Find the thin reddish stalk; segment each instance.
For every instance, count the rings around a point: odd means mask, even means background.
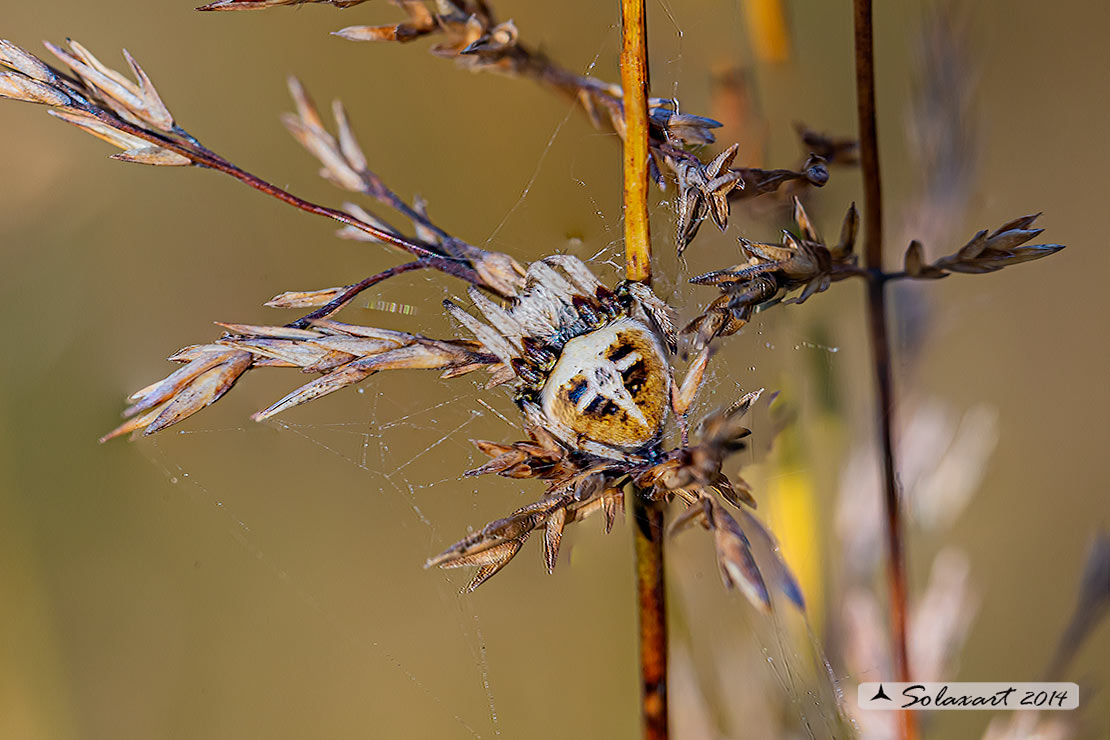
[[[908,597],[904,537],[904,525],[898,488],[893,444],[894,400],[891,356],[885,292],[885,277],[882,272],[882,199],[876,116],[872,10],[872,0],[854,0],[855,59],[861,166],[864,186],[864,253],[868,276],[868,318],[877,396],[877,414],[882,463],[890,602],[891,634],[899,681],[909,682],[911,675],[907,646],[907,608]],[[902,740],[916,740],[918,733],[915,712],[903,711],[899,713]]]
[[[873,271],[882,272],[882,196],[877,133],[871,0],[854,0],[855,60],[860,159],[864,191],[864,256],[867,267]]]
[[[397,266],[367,277],[361,281],[347,286],[345,290],[326,304],[295,321],[287,325],[292,328],[307,328],[314,321],[327,318],[338,312],[360,293],[381,282],[396,275],[413,270],[434,267],[433,260],[419,260]]]
[[[198,165],[224,173],[263,193],[306,212],[325,217],[368,234],[383,242],[399,248],[427,261],[429,266],[464,280],[474,285],[490,289],[474,269],[465,263],[439,253],[394,233],[376,227],[339,210],[309,202],[282,189],[240,168],[199,144],[189,137],[191,143],[183,143],[173,138],[156,134],[122,120],[104,111],[91,107],[82,111],[93,115],[111,127],[150,142],[160,147],[179,154]]]

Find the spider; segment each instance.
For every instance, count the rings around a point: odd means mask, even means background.
[[[515,400],[530,426],[547,428],[560,443],[601,458],[626,462],[642,462],[656,458],[669,404],[681,416],[687,405],[671,391],[673,380],[669,357],[678,342],[668,306],[645,285],[623,280],[613,291],[606,288],[578,258],[558,254],[536,262],[528,268],[524,290],[507,311],[473,287],[469,291],[470,298],[489,324],[483,324],[455,303],[445,300],[445,308],[515,375]]]

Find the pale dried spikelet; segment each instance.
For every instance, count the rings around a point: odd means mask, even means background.
[[[322,377],[304,385],[252,418],[259,420],[356,383],[380,371],[394,369],[438,369],[454,377],[494,364],[497,359],[474,350],[470,343],[441,341],[407,333],[321,320],[308,330],[294,327],[220,323],[229,332],[215,344],[186,347],[169,359],[187,364],[166,378],[131,395],[132,404],[124,414],[131,419],[104,437],[103,441],[140,429],[149,435],[184,419],[220,398],[249,367],[296,367],[307,373],[323,373]],[[301,299],[313,304],[312,294],[293,294],[281,300],[295,304]]]
[[[904,270],[908,276],[918,279],[938,279],[948,276],[945,272],[925,263],[923,245],[915,239],[908,247],[904,256]]]
[[[124,55],[139,82],[135,84],[117,72],[107,68],[81,45],[71,41],[72,53],[47,43],[47,47],[76,72],[84,87],[57,75],[48,65],[21,48],[7,41],[0,41],[0,63],[10,69],[0,69],[0,97],[4,97],[51,106],[51,114],[124,150],[111,158],[123,161],[158,166],[182,166],[192,164],[192,160],[124,129],[130,124],[145,132],[180,133],[149,79],[126,50]],[[98,106],[101,102],[107,109]]]
[[[369,169],[367,159],[353,132],[346,112],[340,101],[334,101],[332,108],[337,127],[337,135],[333,136],[325,128],[317,107],[296,77],[289,77],[288,84],[297,109],[297,114],[284,114],[282,121],[290,132],[322,165],[321,176],[342,188],[372,196],[411,219],[417,240],[431,251],[468,261],[485,285],[502,296],[511,297],[523,286],[524,269],[508,255],[484,250],[452,237],[432,223],[428,217],[426,203],[417,196],[411,208],[384,185],[376,174]],[[351,215],[384,231],[397,234],[396,230],[357,205],[348,203],[343,207]],[[359,229],[348,226],[338,230],[339,237],[367,241],[377,241],[374,237]]]
[[[336,121],[340,150],[351,167],[357,172],[363,172],[368,170],[368,161],[357,140],[350,125],[345,109],[341,101],[337,99],[332,102],[333,117]]]
[[[691,362],[681,383],[672,383],[671,389],[672,395],[672,406],[678,416],[684,416],[689,410],[692,405],[697,393],[702,386],[706,368],[712,356],[712,348],[706,347],[699,352]]]
[[[612,519],[623,507],[620,502],[624,496],[619,489],[587,484],[593,474],[587,473],[582,485],[575,486],[573,492],[550,494],[536,502],[520,508],[507,517],[490,522],[482,530],[470,535],[427,561],[425,567],[455,568],[462,567],[477,567],[475,574],[462,591],[471,592],[494,575],[513,558],[536,529],[543,529],[543,559],[546,571],[552,572],[556,563],[566,525],[583,519],[598,511],[606,512],[605,526],[607,532],[611,529]]]
[[[0,97],[57,107],[70,105],[73,101],[67,94],[53,86],[39,81],[17,72],[5,71],[0,71]]]
[[[159,166],[186,166],[193,163],[188,158],[166,149],[151,144],[145,140],[114,128],[91,115],[78,111],[57,109],[48,111],[50,115],[72,124],[92,135],[125,151],[112,155],[111,158],[121,161]]]
[[[465,367],[471,370],[492,363],[462,344],[428,339],[420,336],[328,322],[325,326],[334,331],[344,329],[354,332],[349,336],[380,341],[375,342],[349,343],[342,349],[335,349],[334,338],[317,338],[298,340],[269,339],[255,335],[230,337],[220,342],[260,355],[271,356],[301,367],[308,372],[327,372],[323,376],[300,387],[267,408],[253,415],[254,420],[261,421],[293,407],[316,399],[355,384],[383,370],[404,369],[427,369],[450,370]]]
[[[412,219],[415,236],[422,242],[438,246],[443,246],[445,241],[440,232],[432,227],[428,212],[428,201],[418,193],[412,197],[412,209],[416,216]]]
[[[0,39],[0,64],[8,67],[36,81],[53,85],[57,84],[57,76],[51,68],[39,59],[21,47],[7,40]]]
[[[728,202],[741,196],[750,197],[774,192],[787,183],[798,181],[818,187],[824,186],[828,179],[828,171],[825,160],[811,153],[800,171],[788,170],[764,170],[732,167],[739,144],[734,144],[704,165],[692,154],[683,151],[668,150],[663,157],[669,169],[674,172],[679,191],[675,206],[678,222],[675,240],[681,255],[708,215],[722,232],[728,224]]]
[[[187,418],[222,397],[251,365],[251,357],[249,353],[214,345],[193,348],[194,359],[165,379],[132,396],[133,405],[126,410],[124,415],[132,418],[100,439],[101,443],[143,428],[143,435],[152,434]]]
[[[327,304],[344,292],[346,286],[340,286],[313,291],[287,291],[276,295],[263,305],[273,308],[306,308],[322,306]]]
[[[504,253],[479,250],[470,255],[471,264],[485,283],[502,295],[511,297],[516,295],[524,285],[525,269],[515,259]]]
[[[710,509],[710,525],[714,535],[714,542],[723,580],[726,587],[739,589],[751,603],[764,611],[768,611],[770,607],[770,596],[765,582],[752,554],[750,542],[735,519],[719,505],[713,505]]]
[[[160,131],[171,132],[175,130],[174,120],[149,78],[127,50],[122,52],[138,83],[134,83],[119,73],[105,66],[78,42],[70,40],[68,51],[48,42],[44,45],[76,73],[90,91],[94,93],[115,112],[125,119],[135,123],[148,124]]]
[[[726,587],[739,589],[751,603],[763,612],[769,612],[771,605],[771,597],[763,576],[753,554],[750,540],[737,520],[710,496],[701,493],[684,513],[673,519],[669,529],[672,536],[695,522],[712,532],[716,554],[723,582]],[[790,576],[794,588],[788,591],[790,598],[801,608],[800,592]]]
[[[515,47],[519,37],[518,29],[512,20],[508,20],[492,27],[485,31],[481,36],[459,52],[464,55],[471,54],[498,54]]]
[[[359,193],[365,187],[359,170],[365,170],[365,158],[355,144],[355,151],[359,157],[352,161],[336,139],[325,130],[316,108],[297,78],[288,77],[288,87],[298,109],[297,115],[285,114],[281,117],[282,122],[298,142],[323,164],[321,175],[338,186]],[[348,136],[349,141],[353,141],[353,137]],[[337,101],[337,110],[341,109]],[[342,120],[346,123],[345,115]]]
[[[53,70],[39,59],[20,47],[6,40],[0,40],[0,97],[57,107],[71,106],[74,102],[68,91],[62,86]]]
[[[706,117],[690,114],[680,113],[673,109],[676,101],[653,99],[649,103],[649,117],[651,123],[666,134],[669,139],[675,139],[686,145],[693,146],[701,146],[715,143],[715,137],[711,130],[723,126],[720,122]]]
[[[455,59],[460,65],[476,69],[486,68],[509,72],[516,72],[527,52],[519,52],[517,48],[518,32],[512,21],[495,24],[485,5],[478,3],[466,3],[464,8],[449,2],[436,3],[433,10],[425,3],[412,0],[403,0],[397,3],[405,12],[409,19],[400,23],[376,26],[348,26],[332,34],[351,41],[392,42],[407,42],[426,35],[441,34],[445,39],[431,48],[434,55]]]

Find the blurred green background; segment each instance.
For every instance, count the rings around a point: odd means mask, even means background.
[[[302,381],[292,370],[254,372],[220,403],[156,438],[96,444],[114,425],[126,395],[172,370],[162,359],[181,346],[217,337],[214,320],[273,324],[293,318],[260,306],[272,294],[346,284],[398,262],[378,246],[337,240],[332,227],[212,173],[145,168],[108,161],[109,148],[30,105],[0,104],[0,301],[8,323],[0,372],[0,738],[635,737],[638,687],[630,535],[625,525],[605,537],[595,521],[572,529],[557,573],[545,576],[536,544],[476,595],[459,597],[463,575],[422,570],[423,561],[467,532],[540,495],[536,484],[459,477],[479,459],[467,439],[516,440],[515,413],[505,393],[415,372],[382,376],[260,426],[246,418]],[[1105,177],[1110,167],[1103,4],[1022,0],[967,8],[976,74],[977,175],[949,244],[929,244],[935,255],[950,251],[979,229],[1043,209],[1044,240],[1070,245],[1061,255],[985,277],[957,276],[926,287],[929,330],[915,352],[900,354],[896,378],[901,399],[936,399],[960,413],[979,403],[998,410],[999,440],[977,494],[950,531],[911,538],[912,582],[922,588],[933,553],[950,544],[966,551],[980,608],[952,680],[1034,680],[1047,662],[1072,609],[1086,545],[1110,514],[1106,321],[1110,318]],[[427,197],[433,219],[456,235],[528,260],[559,250],[590,258],[609,281],[620,259],[619,146],[560,99],[528,82],[460,72],[421,47],[349,43],[327,34],[349,24],[395,22],[399,11],[386,3],[219,14],[193,13],[189,2],[9,3],[0,15],[0,35],[35,51],[39,39],[77,38],[113,67],[124,45],[139,59],[180,123],[233,162],[315,201],[338,205],[348,197],[315,177],[316,165],[279,126],[287,74],[296,73],[321,103],[342,96],[373,167],[398,193]],[[720,136],[772,167],[797,163],[793,121],[843,135],[855,130],[849,3],[789,2],[791,59],[774,65],[757,60],[741,2],[651,1],[653,89],[730,124]],[[799,307],[770,313],[727,343],[700,411],[731,401],[740,389],[790,387],[809,449],[801,464],[816,486],[821,559],[838,560],[831,515],[843,460],[872,441],[869,370],[860,286],[845,283]],[[803,656],[719,584],[708,539],[692,532],[674,542],[669,572],[680,631],[736,673],[695,665],[721,736],[761,737],[725,716],[769,683],[768,650]],[[906,100],[920,5],[882,3],[877,10],[878,96],[891,254],[895,253],[919,174],[906,156]],[[500,3],[528,40],[570,68],[616,80],[616,3]],[[344,314],[351,321],[448,337],[456,332],[438,306],[461,287],[444,277],[415,274],[393,281]],[[704,228],[682,269],[691,274],[736,262],[735,234],[774,239],[776,224],[738,207],[728,235]],[[712,72],[736,65],[746,69],[768,136],[741,128],[712,84]],[[668,210],[655,213],[660,288],[689,317],[713,292],[677,282]],[[809,209],[826,234],[835,234],[847,202],[859,198],[859,173],[838,168]],[[1067,676],[1093,691],[1110,681],[1110,633],[1103,624]],[[990,717],[966,713],[935,719],[933,737],[978,737]],[[814,366],[832,378],[842,414],[826,435]],[[745,464],[764,460],[770,424],[765,411],[753,420],[756,443]],[[1107,731],[1107,702],[1094,697],[1083,737]],[[703,737],[685,703],[681,737]],[[754,629],[755,651],[729,652]]]

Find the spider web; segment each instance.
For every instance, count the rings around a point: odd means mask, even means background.
[[[379,736],[495,737],[565,737],[570,728],[590,728],[585,736],[633,736],[637,722],[630,552],[626,525],[605,538],[594,521],[572,528],[554,577],[543,574],[538,555],[525,553],[473,596],[460,596],[461,574],[419,570],[420,562],[464,535],[540,495],[540,485],[495,479],[467,480],[461,472],[481,462],[469,438],[509,441],[520,438],[518,414],[503,392],[485,392],[470,378],[442,382],[416,373],[378,375],[357,387],[263,425],[193,428],[140,445],[155,466],[214,516],[280,604],[306,612],[310,640],[364,665],[343,674],[367,685],[373,710],[355,713],[350,722],[371,721]],[[689,533],[673,545],[669,580],[679,617],[675,643],[674,689],[677,737],[746,737],[735,707],[753,711],[753,696],[784,704],[802,737],[833,737],[840,726],[823,659],[808,625],[783,605],[767,620],[721,588],[708,538]],[[611,177],[598,181],[588,153],[610,150],[606,165],[613,166],[611,135],[593,133],[574,120],[581,114],[570,106],[550,132],[518,195],[490,231],[486,244],[528,260],[553,250],[576,254],[610,282],[622,271],[621,217]],[[838,349],[789,324],[756,319],[745,333],[744,356],[730,349],[714,367],[693,418],[752,389],[766,371],[787,364],[775,343],[831,361]],[[446,326],[438,304],[458,288],[428,276],[419,294],[390,285],[366,300],[356,321],[372,324],[401,317],[395,328],[425,331]],[[526,255],[516,248],[529,229],[529,205],[569,176],[556,162],[566,162],[577,199],[568,206],[589,217]],[[662,0],[655,5],[668,40],[653,51],[656,87],[679,99],[684,69],[684,21]],[[663,256],[656,289],[687,312],[706,299],[680,278],[693,268]],[[661,253],[672,252],[669,192],[652,210]],[[606,28],[585,73],[619,45],[618,30]],[[229,475],[209,461],[212,455],[240,457],[247,472]],[[229,419],[246,416],[229,398],[220,404]],[[358,700],[355,693],[340,694],[331,708],[343,708]],[[766,449],[748,452],[740,462],[754,463]],[[537,716],[564,717],[537,727]],[[736,684],[752,669],[763,676]]]

